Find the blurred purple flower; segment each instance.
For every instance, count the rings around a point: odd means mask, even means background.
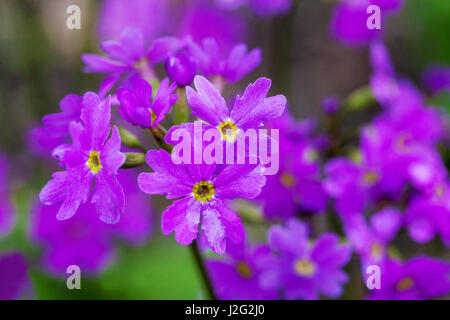
[[[450,272],[450,263],[434,258],[423,256],[419,256],[411,259],[405,262],[394,260],[387,261],[381,269],[381,289],[373,290],[368,299],[399,300],[421,300],[435,298],[440,296],[444,296],[450,293],[450,282],[449,278]]]
[[[321,105],[322,109],[326,114],[331,115],[335,114],[339,108],[339,102],[336,97],[335,97],[329,96],[331,97],[325,97],[322,101]]]
[[[218,42],[213,38],[207,38],[202,41],[201,46],[192,41],[189,42],[188,47],[191,53],[195,58],[199,71],[205,76],[209,78],[220,77],[231,83],[238,82],[258,66],[262,62],[261,51],[259,48],[254,49],[249,52],[246,45],[242,43],[233,46],[227,55],[225,55],[221,52]]]
[[[135,78],[133,82],[133,87],[129,89],[129,88],[122,87],[117,90],[117,96],[121,106],[117,108],[120,115],[127,121],[133,125],[145,128],[154,127],[164,120],[165,116],[177,99],[178,95],[171,93],[177,88],[175,83],[169,86],[169,80],[166,78],[162,80],[152,102],[152,86],[146,81],[140,78]]]
[[[330,33],[339,41],[350,46],[355,46],[366,45],[371,41],[381,36],[382,30],[375,29],[371,30],[367,28],[367,19],[371,16],[365,12],[370,5],[378,5],[381,10],[381,18],[383,23],[385,17],[390,13],[394,12],[401,8],[402,4],[402,0],[344,0],[338,2],[334,8],[330,26]],[[382,23],[382,29],[384,26]]]
[[[245,240],[237,244],[228,241],[224,260],[212,259],[207,260],[207,266],[213,282],[214,287],[220,299],[228,300],[233,299],[254,300],[277,299],[277,292],[274,290],[268,290],[261,288],[259,284],[260,266],[258,266],[259,258],[270,253],[270,248],[264,245],[258,245],[251,247]]]
[[[292,0],[248,0],[251,7],[254,12],[258,15],[267,17],[268,16],[283,14],[288,13],[292,6]]]
[[[446,66],[429,66],[425,71],[422,77],[422,82],[425,87],[433,94],[438,93],[443,90],[450,91],[450,67]]]
[[[95,54],[83,54],[81,58],[86,65],[84,71],[90,73],[103,73],[116,76],[118,78],[123,75],[130,77],[138,75],[149,81],[156,77],[153,66],[164,61],[170,52],[174,52],[180,48],[182,42],[176,38],[172,37],[164,37],[155,39],[148,50],[145,44],[141,30],[130,28],[126,28],[122,33],[119,41],[110,40],[101,42],[101,46],[104,52],[107,53],[108,57]]]
[[[361,256],[361,264],[363,275],[366,275],[366,268],[371,265],[375,265],[382,266],[388,257],[388,246],[391,240],[396,236],[398,231],[403,224],[403,217],[401,212],[393,208],[385,208],[371,216],[369,223],[366,222],[365,217],[361,214],[354,215],[343,220],[344,230],[356,253]]]
[[[17,252],[13,252],[0,255],[0,300],[10,300],[17,299],[21,298],[21,295],[24,294],[31,285],[27,272],[27,264],[25,259],[23,255]]]
[[[405,222],[406,222],[410,237],[417,242],[422,243],[430,241],[436,234],[440,235],[444,243],[448,246],[450,246],[450,184],[447,182],[438,182],[424,195],[417,196],[411,201],[406,209],[406,213]]]
[[[255,170],[256,165],[235,165],[221,166],[201,164],[174,164],[169,153],[163,150],[150,150],[146,156],[146,163],[156,171],[152,173],[141,173],[138,178],[138,184],[142,191],[149,194],[166,194],[168,199],[180,198],[165,210],[162,217],[162,230],[165,235],[175,231],[175,240],[182,245],[187,245],[197,238],[198,228],[201,219],[201,229],[205,234],[209,244],[214,252],[218,254],[224,254],[226,247],[226,240],[230,239],[236,243],[242,241],[244,234],[244,229],[237,214],[224,205],[225,199],[244,198],[256,198],[265,182],[265,177]]]
[[[349,262],[351,255],[351,249],[349,245],[339,244],[339,238],[336,234],[330,233],[323,234],[313,243],[309,242],[307,226],[299,220],[290,219],[284,227],[277,225],[270,228],[268,234],[269,244],[276,254],[260,260],[265,269],[261,271],[261,283],[264,288],[283,289],[284,294],[287,299],[318,299],[320,294],[333,298],[339,297],[343,290],[342,285],[348,281],[348,275],[340,269]]]
[[[98,32],[102,40],[119,40],[120,34],[128,27],[139,29],[142,33],[143,37],[145,43],[149,43],[157,37],[164,33],[170,25],[169,20],[170,14],[168,1],[154,0],[103,0],[99,10],[99,15]]]
[[[297,214],[300,210],[319,211],[325,209],[327,198],[320,179],[321,171],[319,160],[319,152],[318,147],[310,129],[301,132],[301,126],[305,124],[295,122],[289,113],[285,113],[280,117],[270,122],[268,126],[272,129],[279,129],[279,150],[280,166],[278,174],[267,176],[267,181],[266,185],[258,198],[262,200],[264,209],[264,213],[267,218],[282,218],[287,219]]]
[[[64,274],[68,265],[78,265],[83,272],[91,273],[96,272],[105,267],[110,263],[115,254],[114,241],[116,237],[121,238],[133,244],[141,244],[147,239],[152,228],[150,203],[137,187],[136,181],[137,175],[135,171],[127,170],[121,170],[117,177],[120,183],[124,188],[126,200],[125,204],[124,215],[118,223],[113,225],[104,224],[93,214],[96,210],[94,205],[90,203],[81,204],[75,217],[69,220],[59,221],[54,217],[59,209],[57,205],[49,206],[44,206],[38,203],[35,204],[31,234],[34,241],[43,245],[45,253],[43,259],[46,268],[56,274]]]
[[[82,107],[82,98],[74,94],[68,94],[60,102],[59,107],[60,105],[61,112],[47,115],[42,118],[42,126],[34,129],[31,131],[30,146],[39,154],[47,154],[52,153],[55,148],[59,146],[70,142],[69,125],[72,121],[79,121]]]
[[[0,237],[8,233],[12,229],[14,220],[14,212],[10,197],[9,186],[9,177],[8,179],[9,171],[9,166],[7,160],[7,158],[0,153]]]
[[[165,69],[172,81],[176,82],[179,87],[184,87],[191,84],[196,74],[196,63],[194,57],[183,52],[181,52],[176,55],[167,57],[165,64]]]
[[[233,110],[229,110],[224,99],[217,88],[205,78],[202,76],[195,76],[194,83],[197,91],[190,87],[186,87],[186,92],[188,103],[192,110],[192,114],[202,120],[219,129],[222,135],[223,140],[233,142],[240,130],[245,130],[251,128],[259,128],[262,122],[278,117],[283,113],[286,103],[286,99],[283,95],[279,95],[266,98],[268,92],[271,85],[271,80],[266,78],[259,78],[253,83],[247,86],[242,97],[238,95],[235,100]],[[232,137],[228,134],[232,130]]]
[[[125,161],[125,155],[120,152],[121,141],[118,131],[115,125],[109,138],[111,130],[110,118],[111,114],[110,99],[103,101],[94,93],[88,91],[83,98],[83,108],[81,114],[82,124],[78,122],[71,122],[70,129],[72,140],[72,145],[67,147],[61,155],[61,165],[65,167],[67,171],[59,171],[53,174],[53,179],[41,190],[40,197],[41,202],[46,205],[54,205],[62,202],[56,217],[60,220],[68,219],[74,215],[80,205],[88,200],[92,181],[95,180],[95,186],[92,201],[101,220],[106,223],[117,223],[124,208],[124,197],[123,190],[116,177],[118,170]]]
[[[200,43],[207,38],[214,38],[220,45],[221,54],[228,50],[237,43],[245,40],[247,33],[248,26],[245,18],[238,13],[226,11],[222,10],[208,0],[196,0],[191,2],[185,7],[181,7],[180,23],[178,25],[178,33],[180,37],[190,36],[195,42]]]

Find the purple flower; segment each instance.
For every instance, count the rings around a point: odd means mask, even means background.
[[[335,7],[333,13],[330,26],[330,33],[339,41],[350,46],[356,46],[365,45],[374,39],[378,38],[381,34],[381,30],[375,29],[370,30],[367,26],[367,20],[370,15],[366,12],[368,7],[371,5],[378,5],[380,8],[382,22],[386,15],[399,9],[402,4],[402,0],[344,0],[338,2]]]
[[[423,195],[417,196],[410,202],[406,210],[406,214],[405,221],[411,238],[417,242],[422,243],[430,241],[436,234],[440,235],[444,243],[448,246],[450,245],[450,184],[447,182],[439,181]]]
[[[327,114],[331,115],[336,113],[339,108],[339,104],[338,100],[334,97],[330,97],[332,96],[324,98],[321,105],[322,106],[322,110]]]
[[[252,50],[248,53],[246,44],[241,43],[233,46],[226,57],[221,52],[218,43],[214,38],[207,38],[202,41],[201,47],[192,41],[188,44],[191,54],[195,57],[199,71],[205,76],[209,78],[216,77],[222,77],[230,83],[238,82],[253,70],[260,64],[262,59],[261,54],[261,50],[258,48]]]
[[[233,109],[230,111],[227,106],[224,99],[217,88],[202,76],[195,76],[194,83],[197,91],[190,87],[186,87],[186,92],[188,103],[192,110],[193,115],[215,127],[221,132],[222,139],[228,141],[233,142],[240,131],[244,131],[250,128],[259,128],[262,122],[278,117],[283,113],[286,103],[286,98],[282,95],[266,98],[268,92],[271,85],[271,80],[266,78],[260,78],[247,87],[242,97],[238,95],[235,100]],[[231,136],[229,135],[231,130]]]
[[[170,56],[166,59],[165,66],[166,71],[170,78],[177,83],[178,86],[183,87],[191,84],[196,74],[196,64],[193,56],[187,54],[183,52],[181,52],[174,56]]]
[[[427,89],[433,94],[435,94],[443,90],[450,91],[450,67],[442,66],[429,66],[425,71],[422,77],[422,82]]]
[[[184,6],[180,6],[180,21],[177,27],[179,37],[190,36],[195,42],[199,43],[206,38],[214,38],[220,45],[221,53],[229,49],[237,43],[244,41],[247,35],[248,24],[241,14],[222,10],[208,0],[191,1]]]
[[[310,131],[301,132],[301,127],[305,123],[297,123],[288,113],[270,122],[268,127],[279,129],[279,149],[280,165],[279,172],[275,175],[268,175],[266,185],[258,198],[262,200],[264,209],[264,213],[267,218],[282,218],[286,219],[291,217],[303,210],[316,211],[320,211],[325,208],[327,198],[320,179],[321,171],[318,153],[318,147]]]
[[[252,9],[257,15],[264,16],[271,16],[276,15],[288,13],[291,8],[292,4],[292,0],[249,0],[250,5]]]
[[[265,178],[255,169],[257,165],[237,165],[221,166],[201,164],[181,164],[177,165],[173,163],[170,154],[163,150],[150,150],[146,156],[146,162],[156,172],[150,173],[141,173],[138,178],[138,184],[142,191],[149,194],[166,194],[168,199],[180,198],[165,210],[162,217],[162,230],[165,235],[175,232],[175,240],[182,245],[190,244],[197,236],[199,224],[201,218],[201,228],[205,235],[209,244],[214,252],[218,254],[224,254],[226,247],[226,240],[230,239],[236,243],[242,241],[244,234],[244,229],[236,212],[231,211],[223,202],[228,199],[241,198],[256,198],[265,182]]]
[[[152,102],[152,86],[146,81],[140,78],[136,78],[131,89],[122,87],[117,90],[117,95],[121,106],[117,109],[120,115],[127,121],[133,125],[145,128],[154,127],[164,120],[165,116],[177,99],[178,95],[171,93],[177,88],[175,83],[169,86],[169,80],[166,78],[162,80]]]
[[[81,204],[76,215],[71,220],[59,221],[54,217],[59,209],[57,205],[49,206],[42,206],[37,202],[33,211],[33,220],[31,233],[34,241],[43,245],[45,253],[43,258],[44,266],[54,274],[64,274],[68,265],[77,265],[84,271],[90,273],[99,271],[108,265],[115,256],[115,247],[114,242],[115,238],[120,238],[134,244],[142,244],[148,237],[152,226],[151,219],[151,210],[148,199],[139,190],[136,183],[136,172],[128,170],[121,170],[117,177],[125,191],[126,201],[124,215],[117,224],[112,225],[102,223],[93,213],[95,209],[94,205],[90,203]]]
[[[89,92],[83,96],[83,108],[81,114],[81,122],[70,122],[70,132],[72,139],[72,145],[65,150],[61,157],[61,164],[67,170],[54,173],[52,178],[42,190],[40,194],[40,199],[43,204],[50,205],[61,204],[56,217],[60,220],[66,220],[73,216],[81,204],[87,201],[90,191],[92,181],[96,180],[91,202],[95,204],[96,210],[101,220],[106,223],[117,223],[124,208],[124,196],[122,188],[116,178],[117,172],[125,160],[125,155],[120,152],[121,140],[117,129],[114,125],[110,139],[111,128],[110,119],[111,111],[109,98],[102,102],[95,93]]]
[[[22,254],[16,252],[13,252],[0,255],[0,300],[8,300],[19,299],[26,291],[30,286],[30,281],[27,274],[27,264],[25,259]]]
[[[381,289],[377,290],[373,290],[369,298],[372,299],[395,300],[421,300],[434,298],[450,294],[450,282],[449,278],[450,272],[450,263],[438,259],[425,256],[419,256],[411,259],[405,262],[394,260],[387,261],[381,269]]]
[[[12,229],[14,220],[13,213],[14,213],[10,197],[8,176],[9,170],[7,161],[5,157],[0,153],[0,237],[6,234]]]
[[[385,262],[388,257],[388,246],[390,242],[396,235],[403,223],[402,213],[393,208],[385,208],[371,216],[369,223],[365,222],[365,218],[362,214],[358,214],[343,220],[345,232],[354,249],[361,257],[361,261],[363,274],[369,265],[376,265],[380,266]]]
[[[320,294],[333,298],[339,297],[342,293],[342,285],[348,281],[348,275],[340,269],[349,262],[351,255],[351,249],[349,245],[339,244],[339,237],[332,233],[324,233],[313,243],[309,242],[308,233],[306,225],[298,220],[292,219],[287,222],[286,228],[278,225],[270,228],[268,235],[269,244],[277,255],[267,257],[264,263],[265,267],[261,274],[261,282],[264,288],[282,288],[286,299],[318,299]]]
[[[125,28],[130,27],[138,29],[142,32],[145,43],[149,42],[162,34],[169,25],[169,5],[167,1],[153,0],[104,0],[99,10],[99,15],[98,32],[102,40],[119,40],[120,35]]]
[[[258,300],[273,299],[277,299],[277,291],[264,289],[259,285],[260,267],[258,264],[260,258],[270,253],[270,247],[263,245],[259,245],[251,247],[245,240],[237,244],[230,242],[227,243],[227,247],[226,254],[223,260],[211,259],[207,260],[207,266],[213,282],[214,288],[219,298],[224,300],[235,299]]]
[[[59,146],[70,142],[69,125],[72,121],[78,121],[81,115],[82,103],[82,98],[74,94],[68,94],[60,102],[60,106],[61,112],[47,115],[42,118],[42,127],[36,128],[31,131],[31,146],[38,154],[47,154],[52,152]]]
[[[140,75],[143,79],[151,80],[156,77],[153,69],[153,65],[164,62],[169,53],[178,50],[182,43],[177,38],[169,37],[164,37],[156,39],[147,51],[141,30],[130,28],[126,28],[122,33],[119,41],[110,40],[102,42],[101,46],[104,52],[108,54],[108,57],[102,56],[95,54],[83,54],[82,59],[85,64],[84,72],[95,73],[102,73],[114,75],[118,78],[122,75],[126,75],[129,77]]]

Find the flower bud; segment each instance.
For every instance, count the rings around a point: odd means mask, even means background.
[[[170,78],[180,87],[184,87],[190,84],[193,80],[196,74],[196,66],[195,61],[193,57],[184,53],[179,53],[174,56],[170,56],[166,59],[165,66],[166,71]]]

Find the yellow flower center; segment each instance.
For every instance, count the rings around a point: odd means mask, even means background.
[[[242,277],[247,278],[251,277],[252,275],[252,271],[248,265],[244,262],[239,262],[237,265],[237,271]]]
[[[223,139],[228,140],[226,141],[234,142],[236,138],[237,134],[237,128],[235,124],[233,122],[229,121],[223,121],[218,127],[219,130]]]
[[[405,277],[397,283],[397,290],[400,291],[405,291],[413,287],[414,283],[414,280],[410,277]]]
[[[309,276],[315,273],[316,269],[315,265],[312,261],[308,259],[303,258],[301,259],[297,259],[294,263],[294,268],[297,274],[301,275],[302,276]]]
[[[368,185],[372,185],[376,183],[377,182],[379,178],[377,173],[373,171],[369,171],[365,173],[363,179],[365,184],[366,183]]]
[[[150,111],[151,119],[151,125],[153,125],[156,119],[156,115],[152,110],[148,110]]]
[[[289,189],[294,187],[295,185],[295,179],[293,175],[285,172],[281,174],[280,179],[280,183],[285,187]]]
[[[90,169],[94,174],[99,172],[102,167],[101,164],[99,153],[98,151],[91,151],[88,159],[87,164]]]
[[[382,254],[383,254],[384,248],[380,243],[376,242],[372,244],[371,249],[371,253],[374,258],[377,259],[381,258]]]
[[[438,198],[442,198],[444,194],[444,187],[443,185],[439,185],[439,186],[435,188],[435,194]]]
[[[215,191],[214,187],[212,183],[208,181],[200,181],[193,186],[193,194],[196,200],[202,202],[206,202],[212,199],[215,193]]]

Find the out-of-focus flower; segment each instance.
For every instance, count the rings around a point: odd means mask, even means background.
[[[147,238],[152,228],[151,215],[151,208],[148,200],[138,188],[136,182],[137,173],[129,170],[121,170],[117,177],[124,189],[126,198],[124,215],[120,221],[114,225],[103,224],[95,215],[95,206],[90,203],[81,204],[76,215],[71,220],[59,221],[54,217],[58,211],[58,205],[43,206],[37,202],[35,206],[31,234],[35,242],[43,244],[45,253],[43,259],[44,264],[47,269],[56,274],[64,274],[69,265],[78,265],[83,272],[91,273],[96,272],[107,266],[114,256],[115,252],[114,243],[115,238],[121,238],[133,244],[142,244]]]
[[[14,218],[14,214],[12,205],[10,197],[9,186],[9,181],[8,176],[9,170],[7,160],[0,152],[0,237],[8,233],[11,229],[13,225]]]
[[[272,121],[267,125],[272,129],[279,129],[279,149],[280,165],[279,172],[275,175],[267,176],[267,182],[259,198],[263,203],[264,213],[267,218],[289,218],[304,210],[317,212],[325,208],[327,198],[320,179],[319,149],[312,135],[312,130],[307,130],[301,131],[303,123],[297,123],[287,112],[282,116]]]
[[[221,166],[202,164],[174,164],[169,153],[163,150],[150,150],[146,156],[146,163],[156,171],[152,173],[141,173],[138,178],[138,184],[142,191],[149,194],[166,194],[168,199],[180,198],[165,210],[162,217],[162,230],[165,235],[175,231],[175,238],[178,243],[185,245],[190,244],[197,236],[199,224],[201,219],[201,228],[205,235],[209,244],[214,252],[218,254],[224,254],[226,247],[226,240],[230,239],[236,243],[242,241],[244,234],[244,229],[236,212],[231,211],[223,202],[228,199],[241,198],[251,199],[256,197],[265,183],[265,178],[256,170],[256,165],[233,165]],[[170,137],[170,132],[166,135]]]
[[[62,202],[56,217],[60,220],[68,219],[74,215],[80,205],[87,201],[90,192],[92,180],[96,180],[92,201],[101,220],[106,223],[117,223],[124,208],[124,196],[122,188],[116,178],[117,172],[125,160],[125,155],[120,152],[121,142],[117,127],[114,126],[110,139],[111,128],[110,119],[111,111],[109,98],[102,102],[95,93],[87,92],[83,98],[81,116],[82,123],[76,122],[71,122],[70,129],[73,144],[61,153],[61,165],[65,167],[66,171],[54,172],[53,177],[41,191],[40,196],[41,202],[46,205],[54,205]]]
[[[68,144],[70,142],[69,125],[72,121],[79,121],[82,107],[82,98],[74,94],[68,94],[60,102],[60,106],[61,112],[47,115],[42,118],[42,126],[34,129],[31,132],[31,140],[30,145],[38,154],[47,154],[52,152],[57,147],[64,144]]]
[[[260,258],[270,253],[270,248],[265,245],[256,245],[252,247],[245,240],[237,244],[228,241],[224,260],[211,259],[207,261],[207,266],[213,281],[214,287],[220,299],[240,299],[249,300],[276,299],[278,293],[274,290],[263,289],[259,284],[260,267],[258,264]]]
[[[117,96],[121,106],[117,108],[120,115],[127,121],[133,125],[145,128],[154,127],[164,120],[165,116],[177,99],[178,95],[171,93],[177,88],[175,83],[169,86],[169,82],[168,77],[162,80],[152,102],[152,86],[146,81],[140,78],[135,78],[133,82],[133,87],[129,89],[129,88],[122,87],[117,90]]]
[[[279,95],[266,98],[268,92],[271,85],[271,80],[266,78],[260,78],[246,88],[242,97],[238,95],[236,98],[233,109],[229,110],[224,99],[217,88],[202,76],[195,76],[194,83],[197,91],[190,87],[186,87],[186,92],[188,103],[192,110],[193,115],[215,127],[220,131],[223,140],[234,142],[239,132],[251,128],[259,128],[263,122],[280,116],[284,111],[286,104],[286,99],[283,95]]]
[[[268,256],[262,264],[266,267],[261,272],[261,283],[264,288],[282,289],[286,299],[318,299],[320,294],[333,298],[339,297],[343,290],[342,285],[348,281],[348,275],[340,269],[349,262],[351,255],[351,249],[349,245],[339,244],[339,237],[331,233],[322,234],[313,244],[309,242],[307,226],[298,220],[292,219],[287,222],[286,227],[274,226],[269,230],[268,237],[269,244],[277,255]]]
[[[268,16],[283,14],[288,13],[292,6],[292,0],[248,0],[251,7],[254,12],[258,15],[267,17]]]
[[[153,65],[164,62],[170,52],[174,52],[180,48],[181,44],[179,39],[172,37],[164,37],[156,39],[148,49],[144,42],[142,33],[139,29],[126,28],[122,33],[119,41],[110,40],[101,42],[101,46],[104,52],[108,54],[108,57],[95,54],[83,54],[81,58],[86,65],[84,71],[91,73],[102,73],[116,76],[118,78],[123,75],[130,77],[138,75],[145,79],[150,80],[156,78]]]
[[[220,45],[221,55],[237,43],[245,40],[247,33],[248,26],[245,18],[237,12],[224,11],[219,8],[208,0],[197,0],[191,2],[184,7],[180,7],[180,21],[178,25],[178,35],[181,37],[190,36],[196,42],[200,43],[206,38],[214,38]]]
[[[375,5],[379,6],[381,13],[380,12],[382,23],[387,15],[396,11],[402,7],[402,0],[344,0],[338,2],[334,8],[333,15],[331,20],[330,29],[331,34],[339,41],[347,45],[352,46],[366,45],[371,41],[381,36],[382,30],[376,29],[369,29],[367,26],[367,21],[370,15],[367,12],[367,8],[371,5]],[[384,27],[383,23],[381,27],[382,29]]]
[[[374,214],[370,219],[369,223],[366,222],[365,218],[362,214],[358,214],[343,220],[344,230],[356,253],[361,256],[361,267],[365,275],[367,267],[371,265],[376,265],[380,266],[385,262],[388,257],[388,246],[390,242],[396,235],[398,231],[403,224],[403,217],[401,212],[393,208],[385,208]]]
[[[149,43],[157,37],[163,34],[168,29],[170,18],[169,1],[153,0],[103,0],[99,10],[98,32],[102,40],[119,40],[120,34],[128,27],[139,29],[142,32],[145,43]]]
[[[369,298],[372,299],[395,300],[419,300],[435,298],[441,296],[447,295],[450,291],[450,282],[449,278],[450,270],[450,263],[438,259],[425,256],[419,256],[411,259],[405,262],[401,262],[396,260],[388,260],[381,269],[381,288],[373,291]]]
[[[220,77],[231,83],[238,82],[260,64],[262,60],[260,48],[253,49],[249,53],[246,45],[242,43],[233,46],[227,55],[224,55],[220,50],[220,48],[217,42],[214,38],[207,38],[202,41],[201,47],[191,40],[188,45],[190,51],[195,58],[199,71],[205,76],[209,78]]]
[[[429,242],[436,234],[440,235],[444,243],[448,246],[450,245],[450,186],[448,182],[439,181],[424,195],[416,196],[409,204],[406,210],[405,222],[407,226],[410,235],[412,239],[420,243]]]
[[[422,77],[422,82],[425,87],[433,94],[437,93],[444,90],[450,91],[450,67],[446,66],[429,66],[425,71]]]
[[[323,99],[321,105],[323,111],[327,114],[332,115],[336,113],[339,108],[339,103],[336,97],[334,97],[330,96]]]
[[[0,300],[8,300],[19,299],[23,293],[24,295],[30,286],[31,287],[30,281],[28,277],[27,270],[27,264],[25,259],[23,255],[17,252],[13,252],[0,255]]]
[[[185,53],[186,52],[180,52],[174,56],[170,56],[166,59],[165,66],[166,71],[169,76],[172,80],[176,82],[179,87],[184,87],[191,84],[196,74],[196,65],[194,57]]]

